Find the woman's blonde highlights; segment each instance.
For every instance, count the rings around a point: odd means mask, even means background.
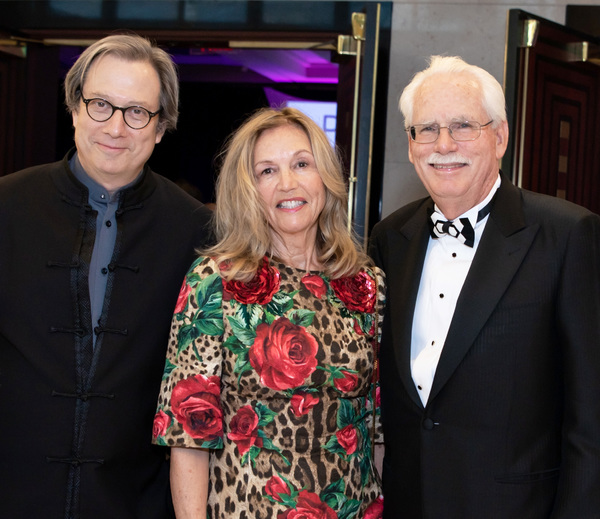
[[[220,156],[222,162],[216,184],[215,230],[218,244],[202,253],[211,256],[228,267],[221,274],[227,279],[250,280],[255,274],[265,256],[269,256],[272,249],[272,234],[257,190],[252,161],[256,141],[264,131],[288,124],[295,125],[305,132],[311,145],[315,162],[326,191],[325,207],[319,216],[316,248],[319,260],[324,266],[325,273],[333,278],[353,275],[370,262],[347,228],[347,188],[342,171],[341,160],[325,134],[312,119],[296,109],[290,108],[277,109],[265,108],[253,113],[228,140]]]

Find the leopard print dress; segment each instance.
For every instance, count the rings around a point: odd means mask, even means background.
[[[372,461],[371,440],[382,441],[377,416],[373,427],[372,410],[377,409],[378,389],[372,382],[384,303],[385,278],[378,268],[364,270],[354,277],[331,280],[321,272],[308,272],[266,260],[252,282],[224,282],[213,259],[200,257],[188,272],[175,309],[152,440],[158,445],[210,449],[208,513],[210,518],[274,519],[313,518],[374,519],[381,516],[383,506],[379,481]]]

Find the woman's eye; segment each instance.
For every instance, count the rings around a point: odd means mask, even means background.
[[[301,169],[315,167],[315,162],[313,158],[309,157],[310,158],[303,159],[299,159],[297,163],[296,164],[298,168],[303,168]]]

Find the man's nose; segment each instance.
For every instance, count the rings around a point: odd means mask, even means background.
[[[441,150],[441,151],[450,150],[454,150],[457,146],[457,142],[453,138],[451,134],[451,130],[446,127],[440,127],[439,134],[435,144],[436,151]]]
[[[127,131],[127,124],[125,123],[124,114],[121,110],[115,110],[112,116],[105,123],[105,130],[113,136],[118,136]]]

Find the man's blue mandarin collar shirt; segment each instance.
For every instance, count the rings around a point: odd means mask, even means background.
[[[76,152],[70,159],[69,164],[74,176],[87,188],[89,193],[88,202],[93,210],[97,212],[95,241],[90,264],[88,279],[92,321],[94,327],[98,326],[101,317],[106,291],[110,267],[117,235],[116,213],[122,191],[139,181],[139,176],[131,183],[112,193],[92,179],[84,170],[78,158],[78,154]],[[94,345],[96,340],[96,334],[94,334]]]

